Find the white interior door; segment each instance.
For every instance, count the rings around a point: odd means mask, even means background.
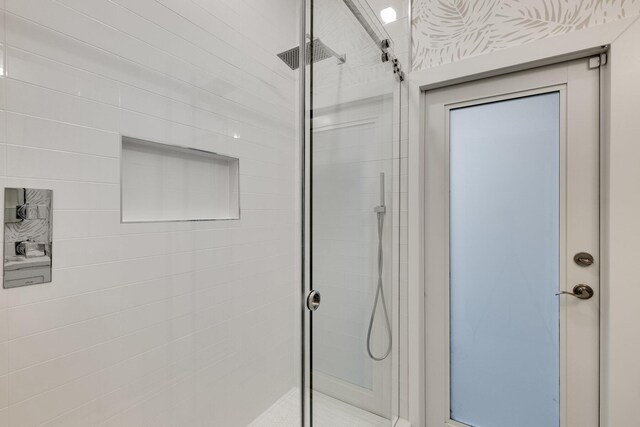
[[[599,425],[599,68],[592,68],[585,59],[426,92],[425,165],[425,234],[426,399],[427,427],[456,426],[491,427],[595,427]]]

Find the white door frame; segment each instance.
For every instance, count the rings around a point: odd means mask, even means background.
[[[425,427],[425,332],[424,327],[425,293],[423,265],[425,244],[424,239],[424,94],[426,90],[566,61],[609,51],[607,66],[603,66],[601,106],[602,115],[601,198],[601,347],[600,370],[601,380],[600,403],[601,427],[628,425],[640,419],[640,405],[631,403],[637,396],[637,388],[630,383],[640,378],[640,369],[635,362],[637,355],[618,358],[614,367],[610,361],[627,346],[631,352],[640,351],[640,337],[632,337],[617,328],[634,319],[640,326],[640,311],[633,307],[617,307],[627,299],[640,296],[637,284],[637,262],[632,262],[640,253],[633,245],[637,238],[632,232],[640,229],[631,222],[632,213],[640,218],[640,201],[624,199],[624,190],[633,191],[633,184],[622,179],[632,176],[640,183],[640,172],[629,156],[640,155],[637,139],[640,134],[640,120],[632,121],[630,111],[640,103],[629,91],[640,91],[640,53],[636,42],[640,37],[640,17],[633,17],[508,49],[409,74],[408,211],[408,337],[408,365],[405,389],[408,397],[408,415],[413,427]],[[617,166],[614,172],[608,165],[614,162]],[[612,181],[618,191],[612,194]],[[618,220],[612,228],[614,216]],[[613,264],[620,269],[612,270]],[[611,308],[616,303],[615,313]],[[623,261],[630,263],[627,268]]]
[[[596,295],[588,301],[559,298],[560,332],[560,413],[562,426],[596,427],[593,421],[598,419],[599,275],[600,258],[599,253],[599,72],[598,67],[590,68],[588,58],[563,63],[435,90],[428,92],[426,113],[430,118],[425,137],[425,179],[426,247],[425,266],[426,348],[431,349],[426,360],[426,375],[429,380],[426,386],[427,426],[463,426],[449,418],[449,308],[449,238],[449,196],[448,122],[450,110],[462,107],[523,98],[538,94],[557,93],[559,97],[560,130],[559,137],[560,159],[560,234],[559,238],[560,260],[560,290],[567,291],[580,282],[590,284]],[[572,260],[573,255],[582,251],[593,253],[596,263],[590,268],[579,267]]]

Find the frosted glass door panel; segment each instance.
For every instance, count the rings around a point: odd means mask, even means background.
[[[557,427],[559,423],[560,380],[559,375],[559,312],[558,293],[560,276],[560,98],[558,92],[450,110],[450,403],[452,419],[474,427]]]

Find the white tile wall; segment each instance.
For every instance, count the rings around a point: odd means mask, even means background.
[[[296,270],[296,157],[295,75],[274,54],[295,45],[297,38],[297,1],[285,0],[0,0],[0,184],[54,189],[54,267],[52,284],[0,291],[0,426],[245,426],[297,384],[295,316],[299,291]],[[120,224],[120,135],[208,150],[240,158],[241,221],[226,222]]]

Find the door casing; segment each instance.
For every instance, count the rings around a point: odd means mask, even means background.
[[[561,94],[561,158],[563,169],[561,176],[561,222],[563,231],[561,241],[561,290],[570,290],[576,283],[589,283],[597,293],[592,300],[584,301],[561,297],[561,427],[597,426],[599,415],[599,212],[599,150],[600,133],[599,124],[599,73],[597,68],[590,69],[588,58],[426,92],[425,99],[424,179],[425,245],[425,373],[426,427],[462,426],[449,418],[448,357],[448,174],[447,122],[448,111],[452,108],[556,91]],[[569,255],[583,250],[590,251],[597,259],[593,268],[576,267]]]

